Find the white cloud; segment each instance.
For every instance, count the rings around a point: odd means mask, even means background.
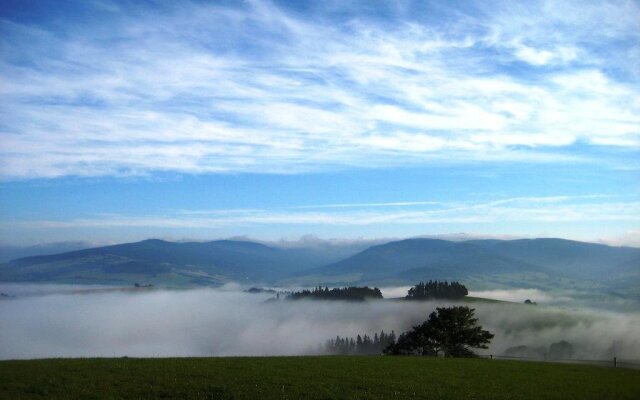
[[[440,224],[447,225],[465,223],[483,224],[532,222],[537,223],[572,223],[590,221],[640,221],[640,202],[622,201],[604,196],[581,196],[522,197],[483,202],[401,202],[362,204],[334,204],[297,207],[273,210],[218,210],[190,212],[186,210],[158,215],[121,215],[117,214],[99,215],[89,218],[62,220],[37,220],[13,222],[14,226],[35,229],[134,227],[169,228],[202,228],[211,229],[219,227],[268,225],[363,226],[386,224],[417,225]],[[305,208],[321,209],[317,211],[306,211]]]
[[[1,62],[3,122],[0,126],[0,175],[5,178],[147,174],[165,170],[189,173],[252,172],[294,173],[340,166],[400,165],[440,161],[465,162],[469,160],[547,162],[584,160],[570,148],[577,143],[637,150],[640,145],[638,83],[628,52],[638,51],[638,45],[620,45],[638,38],[631,22],[640,14],[637,4],[501,4],[485,14],[461,17],[458,10],[441,9],[445,17],[460,16],[444,25],[396,20],[390,24],[356,16],[345,22],[325,23],[322,15],[303,16],[267,2],[253,1],[242,7],[184,4],[153,13],[112,9],[112,19],[90,27],[71,25],[59,31],[2,20],[2,28],[10,34]],[[527,62],[537,73],[524,76],[511,65],[513,59]],[[32,64],[16,62],[15,53],[32,60]],[[572,7],[581,9],[580,18],[566,17],[576,13]],[[550,155],[549,148],[562,150]]]
[[[640,229],[638,230],[630,230],[618,235],[612,236],[613,237],[600,238],[599,241],[605,244],[616,246],[627,246],[640,247]]]
[[[531,64],[536,65],[545,65],[554,57],[553,53],[547,50],[537,50],[527,46],[521,46],[516,50],[515,54],[517,57]]]
[[[471,296],[506,301],[521,303],[528,299],[537,303],[541,303],[546,304],[560,302],[569,302],[573,299],[565,295],[560,295],[536,289],[496,289],[492,290],[472,291],[468,294]]]
[[[580,52],[580,50],[572,46],[559,46],[554,48],[544,49],[538,49],[519,43],[514,46],[514,55],[519,59],[535,66],[541,66],[557,64],[566,64],[577,59]]]

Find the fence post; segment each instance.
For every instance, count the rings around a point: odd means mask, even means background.
[[[613,360],[613,364],[614,368],[617,367],[617,357],[614,356]]]

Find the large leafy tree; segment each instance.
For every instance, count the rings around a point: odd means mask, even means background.
[[[475,355],[471,348],[486,349],[494,335],[477,324],[477,320],[474,316],[474,309],[464,306],[455,306],[444,308],[438,308],[429,315],[428,319],[411,330],[400,335],[396,343],[389,346],[385,349],[385,354],[400,355],[430,355],[435,356],[442,353],[445,357],[471,357]]]

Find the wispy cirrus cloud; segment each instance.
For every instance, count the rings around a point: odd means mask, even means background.
[[[4,39],[0,68],[3,85],[0,107],[4,116],[0,124],[0,174],[6,179],[69,176],[140,175],[163,171],[186,173],[262,172],[293,173],[339,168],[478,161],[505,162],[549,162],[594,161],[594,155],[575,146],[602,147],[637,152],[640,145],[640,99],[638,67],[640,6],[636,3],[572,3],[536,2],[491,4],[476,2],[460,5],[401,3],[380,13],[365,13],[358,3],[331,5],[301,10],[269,2],[253,1],[232,6],[182,2],[151,9],[145,6],[114,2],[89,5],[89,16],[73,18],[74,2],[60,24],[43,13],[29,22],[5,15],[0,21]],[[616,164],[616,156],[605,161]]]
[[[597,195],[581,196],[522,197],[480,202],[397,202],[373,204],[333,204],[283,209],[255,209],[203,210],[182,210],[160,215],[126,215],[116,214],[96,215],[90,218],[83,218],[63,220],[36,220],[15,222],[16,226],[44,229],[59,228],[149,227],[158,228],[213,228],[233,226],[247,227],[261,225],[354,226],[379,225],[482,224],[535,222],[540,223],[578,223],[594,221],[640,221],[640,202],[624,200]],[[325,208],[318,211],[307,211],[302,208]]]

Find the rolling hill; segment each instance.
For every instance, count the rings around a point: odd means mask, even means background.
[[[22,258],[14,260],[0,267],[0,281],[93,283],[112,284],[131,284],[135,282],[183,285],[216,285],[231,281],[250,282],[269,282],[292,273],[322,265],[358,251],[357,247],[342,248],[336,245],[331,249],[319,249],[315,247],[279,248],[248,241],[223,240],[207,242],[172,242],[155,239],[150,239],[139,242],[94,248],[56,254]]]
[[[628,247],[614,247],[605,245],[558,239],[540,238],[542,239],[525,239],[505,241],[473,241],[467,242],[514,260],[524,261],[544,267],[548,272],[554,272],[576,277],[601,279],[635,270],[640,270],[640,249]]]
[[[542,286],[555,281],[585,281],[592,280],[600,284],[616,283],[618,289],[640,288],[640,248],[617,247],[558,239],[502,240],[477,240],[458,242],[435,239],[407,239],[374,246],[341,261],[300,274],[297,278],[302,282],[315,281],[327,284],[336,284],[382,282],[388,284],[409,284],[421,280],[435,279],[482,280],[533,284],[537,282]]]
[[[540,268],[525,261],[515,260],[468,242],[454,242],[436,239],[408,239],[371,247],[351,257],[333,264],[320,268],[315,271],[327,275],[337,275],[347,273],[355,273],[360,274],[367,279],[378,279],[418,270],[433,272],[434,278],[454,278],[470,274],[482,274],[505,273],[517,271],[538,271]]]
[[[640,248],[617,247],[558,239],[448,241],[437,239],[418,238],[395,241],[366,248],[355,246],[307,246],[283,248],[249,241],[225,240],[205,242],[172,242],[154,239],[49,255],[20,258],[0,266],[0,281],[130,284],[134,282],[184,286],[195,285],[217,285],[232,281],[248,283],[273,283],[307,285],[325,284],[336,285],[360,283],[375,284],[412,284],[419,280],[438,279],[455,279],[470,282],[488,281],[519,285],[536,283],[541,286],[560,281],[587,281],[619,291],[640,294]]]

